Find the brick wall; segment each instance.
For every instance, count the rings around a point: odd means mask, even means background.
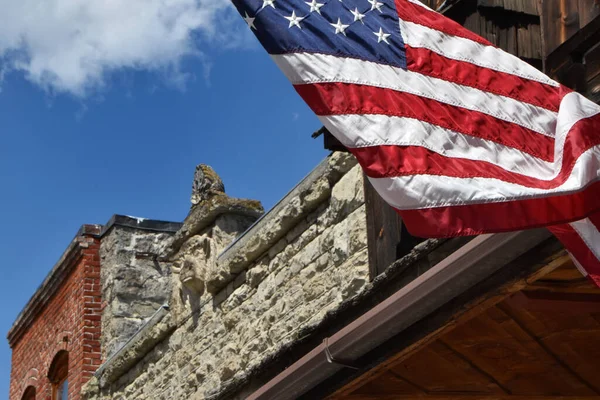
[[[60,350],[67,350],[69,354],[69,399],[76,400],[80,399],[80,391],[83,384],[87,382],[101,363],[101,351],[100,347],[102,303],[101,299],[99,250],[100,241],[92,236],[84,234],[75,238],[68,250],[17,320],[9,335],[9,340],[12,350],[12,364],[9,400],[19,400],[28,386],[34,386],[36,390],[36,399],[51,399],[51,384],[47,376],[54,357]]]

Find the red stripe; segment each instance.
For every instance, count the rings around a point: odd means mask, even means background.
[[[588,217],[592,223],[596,226],[596,228],[600,230],[600,213],[596,213],[598,214],[594,214]]]
[[[488,68],[480,67],[468,62],[452,60],[428,49],[406,46],[407,67],[409,70],[433,77],[500,95],[557,112],[559,110],[561,99],[571,91],[561,85],[559,88],[503,72],[498,72]]]
[[[296,85],[296,90],[317,115],[364,114],[377,114],[412,118],[424,121],[454,131],[488,140],[523,151],[543,160],[550,161],[554,160],[554,139],[515,124],[501,120],[480,112],[469,110],[411,94],[387,89],[369,86],[343,83],[320,83],[318,84]]]
[[[553,180],[544,180],[508,171],[492,163],[485,161],[448,157],[419,146],[377,146],[349,149],[356,157],[368,176],[378,178],[424,174],[462,178],[492,178],[528,187],[543,189],[552,189],[561,185],[570,177],[577,159],[585,152],[591,148],[600,144],[600,114],[584,119],[575,124],[567,136],[563,150],[563,160],[560,172]]]
[[[588,273],[588,277],[598,286],[600,286],[600,261],[598,259],[578,233],[568,224],[562,224],[564,225],[552,226],[548,228],[563,244],[565,247],[577,261],[586,271]],[[600,215],[600,214],[593,214],[596,216]]]
[[[395,0],[396,6],[400,19],[418,24],[452,35],[468,39],[484,45],[491,45],[491,43],[463,27],[459,24],[451,20],[436,12],[427,9],[421,6],[412,3],[406,0]]]
[[[600,211],[600,182],[595,182],[583,191],[578,193],[572,194],[507,202],[478,204],[399,211],[408,229],[413,235],[421,237],[442,237],[465,236],[487,233],[494,233],[537,228],[580,220]]]

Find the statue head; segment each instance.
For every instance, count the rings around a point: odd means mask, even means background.
[[[224,185],[218,174],[209,166],[204,164],[200,164],[196,168],[194,176],[191,199],[192,205],[196,205],[215,194],[223,194],[225,191]]]

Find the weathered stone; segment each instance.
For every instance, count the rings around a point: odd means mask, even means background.
[[[358,165],[353,168],[344,176],[336,184],[333,188],[331,196],[331,214],[334,215],[336,220],[340,220],[364,203],[363,185],[362,178],[362,169]]]
[[[270,211],[268,216],[262,219],[260,224],[254,226],[230,248],[228,252],[219,257],[218,263],[225,268],[235,273],[244,269],[272,246],[300,221],[314,210],[322,203],[328,199],[331,193],[331,187],[350,169],[357,163],[351,155],[335,153],[323,163],[322,163],[278,204]]]
[[[104,400],[126,398],[173,399],[177,398],[206,399],[239,398],[227,390],[246,380],[267,360],[277,356],[311,327],[317,326],[344,301],[361,293],[369,284],[362,185],[362,177],[353,156],[335,153],[260,221],[239,238],[239,230],[246,222],[237,225],[226,213],[217,215],[208,223],[199,224],[193,209],[188,218],[195,219],[195,234],[181,233],[177,250],[171,256],[174,273],[171,280],[171,331],[161,336],[152,332],[140,339],[139,352],[120,355],[110,374],[104,373],[97,388],[92,386],[86,395],[88,400]],[[184,284],[188,275],[196,276],[205,284],[203,295],[187,293],[200,288]],[[200,202],[195,208],[210,202],[210,198]]]
[[[101,343],[104,358],[111,356],[126,342],[159,307],[167,302],[171,293],[171,272],[169,266],[163,262],[157,261],[160,255],[161,247],[173,234],[141,230],[124,226],[114,225],[101,241],[100,254],[102,262],[101,277],[103,297],[104,302],[109,305],[103,313],[102,322],[102,329],[103,333]]]
[[[247,281],[251,288],[255,288],[259,285],[268,273],[267,268],[263,265],[257,265],[246,272]]]
[[[187,255],[184,259],[182,268],[180,274],[180,280],[185,287],[200,295],[204,293],[206,270],[206,264],[201,262],[196,258]]]
[[[366,214],[366,207],[363,205],[350,214],[347,219],[348,235],[348,250],[351,255],[361,250],[367,246]]]
[[[264,211],[260,202],[254,200],[240,199],[232,198],[224,194],[216,193],[192,208],[189,214],[186,218],[182,227],[175,235],[171,244],[167,249],[167,256],[172,257],[177,253],[184,242],[191,237],[199,233],[204,229],[212,225],[217,218],[222,215],[229,215],[245,217],[248,222],[256,219],[262,215]]]
[[[208,165],[200,164],[196,168],[193,182],[191,200],[192,205],[196,205],[205,200],[212,195],[218,193],[218,194],[225,193],[225,187],[219,175]]]

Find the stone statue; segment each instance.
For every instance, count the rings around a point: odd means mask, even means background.
[[[212,194],[223,194],[225,191],[224,185],[218,174],[209,166],[204,164],[200,164],[196,168],[194,176],[191,199],[192,206],[194,206],[209,198]]]

